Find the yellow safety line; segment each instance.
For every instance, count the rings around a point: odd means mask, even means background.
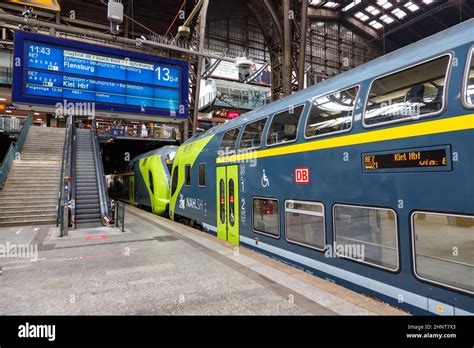
[[[332,148],[392,140],[406,138],[457,131],[464,130],[474,129],[474,114],[456,117],[390,128],[355,134],[326,139],[309,141],[292,145],[261,150],[251,154],[251,158],[263,158],[305,152]],[[249,153],[240,154],[216,159],[216,164],[229,163],[245,160],[249,158]]]

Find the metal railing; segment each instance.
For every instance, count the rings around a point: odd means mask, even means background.
[[[24,123],[21,131],[17,141],[16,140],[17,152],[19,153],[21,152],[23,145],[26,140],[30,126],[32,126],[33,122],[32,118],[33,117],[29,116]]]
[[[243,92],[239,93],[225,92],[218,93],[215,101],[214,102],[214,106],[231,107],[241,109],[245,109],[252,110],[265,105],[269,103],[269,99],[264,92],[256,91],[248,91],[247,93]]]
[[[167,141],[176,141],[178,137],[178,132],[175,128],[171,127],[163,126],[156,126],[150,130],[148,127],[148,134],[142,136],[140,126],[137,132],[133,132],[133,129],[129,129],[125,130],[123,126],[119,127],[118,130],[122,133],[115,134],[106,126],[102,126],[98,128],[98,136],[100,140],[106,140],[115,138],[128,139],[148,140]]]
[[[217,92],[211,92],[204,95],[204,96],[199,99],[199,110],[201,111],[206,108],[212,105],[212,103],[216,100],[217,96]]]
[[[111,220],[111,216],[109,212],[111,211],[111,202],[108,195],[105,178],[104,170],[101,156],[100,147],[97,131],[96,123],[94,119],[92,122],[92,135],[93,139],[92,142],[94,154],[94,159],[96,171],[97,180],[99,196],[100,204],[101,215],[104,225],[108,224]]]
[[[122,227],[121,228],[121,232],[125,232],[125,204],[119,201],[115,201],[115,226],[118,228]]]
[[[254,109],[265,105],[269,103],[269,97],[262,91],[245,90],[240,93],[234,93],[227,91],[212,92],[207,94],[200,98],[199,103],[199,110],[202,111],[212,106],[219,106],[228,108],[243,109],[253,110]]]
[[[69,116],[67,121],[65,138],[63,148],[61,167],[60,183],[58,192],[57,213],[57,217],[56,226],[60,228],[60,237],[67,235],[67,229],[73,215],[73,212],[69,212],[71,199],[71,193],[73,193],[71,175],[72,161],[71,152],[72,154],[73,132],[74,128],[72,124],[72,116]],[[72,204],[73,209],[74,204]]]
[[[24,123],[19,136],[16,142],[12,142],[0,166],[0,189],[2,189],[8,173],[11,167],[13,160],[17,157],[16,153],[21,153],[22,148],[28,134],[29,128],[32,124],[32,118],[28,117]]]
[[[0,117],[0,130],[6,133],[20,133],[21,131],[21,124],[20,119],[19,119],[15,117]]]
[[[0,85],[12,85],[13,73],[13,72],[12,68],[4,67],[0,67]]]

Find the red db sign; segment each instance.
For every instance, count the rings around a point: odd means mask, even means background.
[[[296,168],[294,172],[294,179],[296,184],[309,184],[310,182],[310,169],[308,168]]]

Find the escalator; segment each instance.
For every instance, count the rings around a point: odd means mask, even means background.
[[[72,154],[73,169],[71,187],[72,199],[74,203],[72,212],[75,228],[88,227],[95,227],[107,225],[110,220],[109,215],[109,208],[110,202],[106,187],[101,154],[95,127],[91,129],[74,129],[74,140]]]
[[[97,179],[92,142],[92,130],[88,129],[76,129],[75,163],[75,217],[76,225],[91,225],[100,226],[102,222],[100,207],[99,193]]]

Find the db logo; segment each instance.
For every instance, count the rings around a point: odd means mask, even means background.
[[[310,169],[308,168],[296,168],[294,172],[294,179],[296,184],[309,184],[310,182]]]

